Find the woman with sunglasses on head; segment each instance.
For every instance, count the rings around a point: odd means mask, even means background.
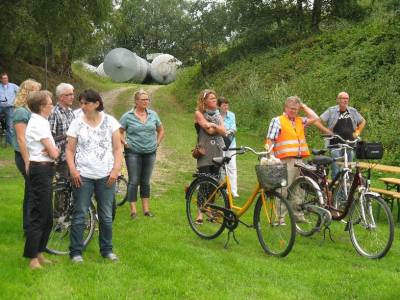
[[[83,241],[83,234],[86,224],[85,216],[90,206],[93,193],[97,202],[97,208],[99,219],[99,238],[100,252],[103,257],[112,261],[119,260],[113,252],[112,237],[112,218],[115,184],[121,169],[121,162],[122,156],[119,129],[120,125],[114,117],[102,112],[104,108],[102,98],[96,91],[89,89],[79,95],[79,99],[83,113],[80,117],[74,119],[67,132],[66,158],[73,186],[74,208],[71,225],[70,246],[70,257],[73,263],[82,263]]]
[[[21,83],[15,102],[15,109],[13,117],[13,123],[14,127],[13,136],[13,144],[15,155],[15,162],[19,172],[23,175],[25,183],[24,191],[23,210],[23,229],[25,236],[27,232],[29,224],[29,180],[28,176],[29,162],[29,155],[25,138],[25,134],[27,125],[31,116],[31,112],[27,103],[28,93],[35,91],[39,91],[41,88],[41,84],[33,79],[28,79]]]
[[[149,95],[145,90],[140,90],[134,93],[134,108],[124,114],[120,119],[122,140],[125,147],[125,157],[128,173],[129,180],[128,189],[128,200],[130,203],[131,219],[137,218],[137,208],[136,206],[138,189],[140,185],[140,195],[142,202],[144,216],[149,217],[154,216],[149,207],[150,191],[150,180],[156,158],[156,152],[164,136],[164,129],[157,113],[149,108],[150,100]]]
[[[219,167],[213,163],[212,159],[215,157],[222,156],[222,150],[225,145],[222,137],[226,135],[223,119],[219,112],[217,102],[217,96],[215,91],[207,89],[199,93],[194,119],[194,123],[198,138],[198,145],[205,150],[205,154],[197,158],[197,168],[199,173],[206,173],[219,176]],[[203,223],[203,214],[199,211],[196,221],[197,225]]]

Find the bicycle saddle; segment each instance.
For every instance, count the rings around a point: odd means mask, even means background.
[[[319,149],[312,149],[312,154],[315,155],[322,155],[326,153],[328,151],[324,149],[317,150]]]
[[[308,164],[307,164],[303,162],[295,162],[294,166],[295,165],[297,167],[313,172],[317,171],[317,168],[315,166]]]
[[[231,158],[229,157],[214,157],[212,160],[216,165],[221,166],[226,162],[227,163],[229,162]]]
[[[318,165],[323,165],[323,166],[331,164],[333,161],[334,160],[330,157],[328,156],[318,155],[320,156],[316,156],[310,161],[314,164],[320,166]]]

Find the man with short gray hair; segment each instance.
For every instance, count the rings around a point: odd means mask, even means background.
[[[48,120],[50,124],[51,131],[55,141],[56,145],[60,150],[60,156],[58,161],[56,170],[64,177],[68,177],[68,168],[66,162],[65,155],[66,137],[66,133],[71,123],[74,118],[73,112],[71,108],[73,103],[74,97],[74,88],[71,84],[65,83],[60,83],[56,88],[56,96],[58,101],[53,110],[53,111]]]
[[[320,116],[321,121],[325,123],[330,131],[346,140],[353,140],[359,136],[365,126],[366,122],[359,112],[354,108],[349,106],[349,93],[342,91],[337,95],[337,105],[329,108]],[[334,161],[332,164],[332,180],[339,172],[339,168]],[[336,158],[343,155],[342,151],[338,151],[338,149],[332,149],[331,152],[332,157]],[[330,141],[331,146],[340,143],[339,139],[334,139]],[[348,150],[348,161],[352,161],[353,152]]]

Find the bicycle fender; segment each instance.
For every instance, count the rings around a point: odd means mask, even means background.
[[[300,176],[296,178],[302,178],[307,181],[316,189],[318,198],[319,204],[323,206],[325,203],[323,196],[323,194],[317,182],[311,178],[306,176]]]
[[[187,201],[189,194],[189,193],[194,185],[203,178],[205,177],[197,177],[196,179],[191,182],[189,186],[186,190],[185,194],[185,198]],[[218,181],[211,177],[206,177],[208,178],[214,181],[214,182],[217,186],[219,185]]]

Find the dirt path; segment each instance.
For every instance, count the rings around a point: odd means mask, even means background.
[[[166,150],[161,144],[157,151],[157,158],[156,165],[153,172],[152,178],[152,182],[156,184],[156,187],[154,191],[153,196],[158,196],[164,192],[166,187],[165,183],[165,179],[167,172],[167,167],[166,169],[167,161],[167,157]],[[131,87],[122,87],[110,91],[102,92],[101,95],[104,100],[105,110],[107,112],[113,112],[114,107],[118,102],[118,96],[122,93],[132,88],[132,94],[134,93],[134,89]],[[162,86],[158,85],[154,85],[145,88],[152,98],[152,101],[154,101],[154,97],[152,95]],[[134,100],[133,96],[128,99],[128,106],[133,107]],[[116,115],[117,119],[121,116],[117,116]]]

